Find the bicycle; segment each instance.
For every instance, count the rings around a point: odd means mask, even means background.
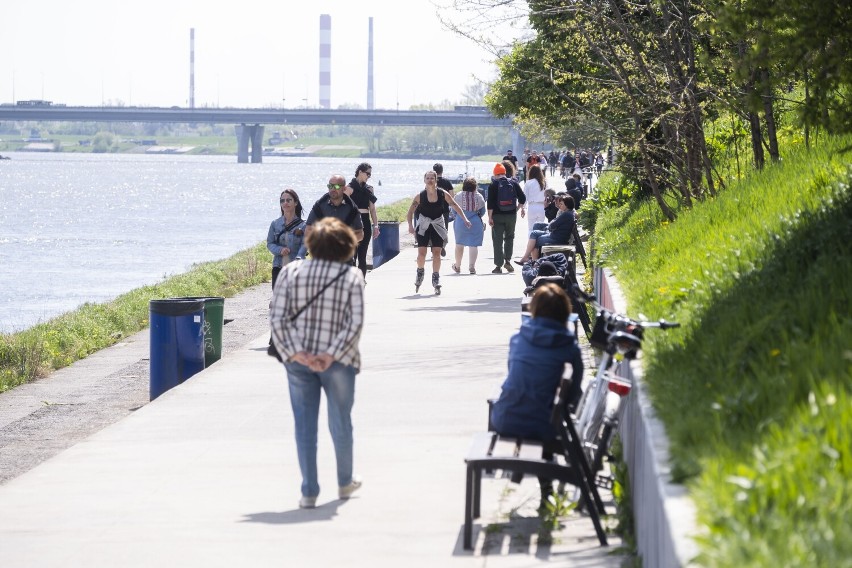
[[[575,413],[578,433],[590,464],[591,471],[596,474],[602,469],[604,457],[608,455],[612,437],[618,426],[624,407],[625,398],[632,390],[632,383],[625,368],[638,354],[641,348],[644,331],[651,328],[668,329],[679,327],[680,323],[663,320],[653,321],[639,321],[608,310],[596,302],[595,296],[584,292],[577,286],[573,286],[574,295],[581,303],[593,305],[597,312],[596,320],[589,339],[593,347],[603,352],[596,374],[584,391]]]

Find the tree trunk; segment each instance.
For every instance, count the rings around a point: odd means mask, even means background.
[[[780,156],[777,137],[776,121],[775,123],[772,89],[769,79],[769,70],[763,69],[761,73],[763,92],[763,96],[764,110],[770,157],[772,161],[780,161]]]
[[[674,221],[676,217],[675,213],[663,199],[660,190],[658,181],[653,167],[653,163],[642,131],[640,119],[634,108],[633,113],[634,126],[642,158],[643,168],[654,197],[658,205],[666,217],[670,221]]]
[[[751,111],[747,114],[750,126],[751,140],[755,163],[755,167],[760,170],[764,167],[765,159],[762,142],[762,136],[759,116],[755,113]]]
[[[805,106],[804,104],[805,108],[809,108],[810,103],[809,84],[809,76],[807,67],[805,67],[804,72]],[[805,146],[808,151],[810,148],[810,122],[807,120],[805,120],[805,127],[804,134]]]

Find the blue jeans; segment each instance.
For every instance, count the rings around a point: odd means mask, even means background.
[[[328,408],[328,422],[336,454],[338,486],[342,487],[351,483],[353,467],[353,444],[351,410],[353,406],[356,368],[335,361],[326,371],[318,373],[296,362],[286,362],[285,366],[288,376],[290,398],[294,416],[297,452],[302,478],[301,492],[304,497],[316,497],[320,491],[317,468],[317,435],[321,390],[325,390]]]

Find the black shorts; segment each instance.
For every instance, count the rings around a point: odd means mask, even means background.
[[[418,247],[444,247],[445,242],[439,235],[437,231],[433,226],[429,226],[424,235],[415,232],[416,241]]]

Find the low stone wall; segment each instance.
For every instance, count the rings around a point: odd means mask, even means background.
[[[657,418],[643,384],[641,355],[630,368],[633,385],[619,429],[623,444],[625,461],[629,471],[638,553],[642,558],[643,566],[661,568],[690,566],[698,550],[691,535],[697,534],[694,505],[683,485],[672,483],[669,461],[669,442],[662,424]],[[610,310],[625,313],[628,307],[612,272],[596,267],[594,271],[594,289],[600,303]]]

